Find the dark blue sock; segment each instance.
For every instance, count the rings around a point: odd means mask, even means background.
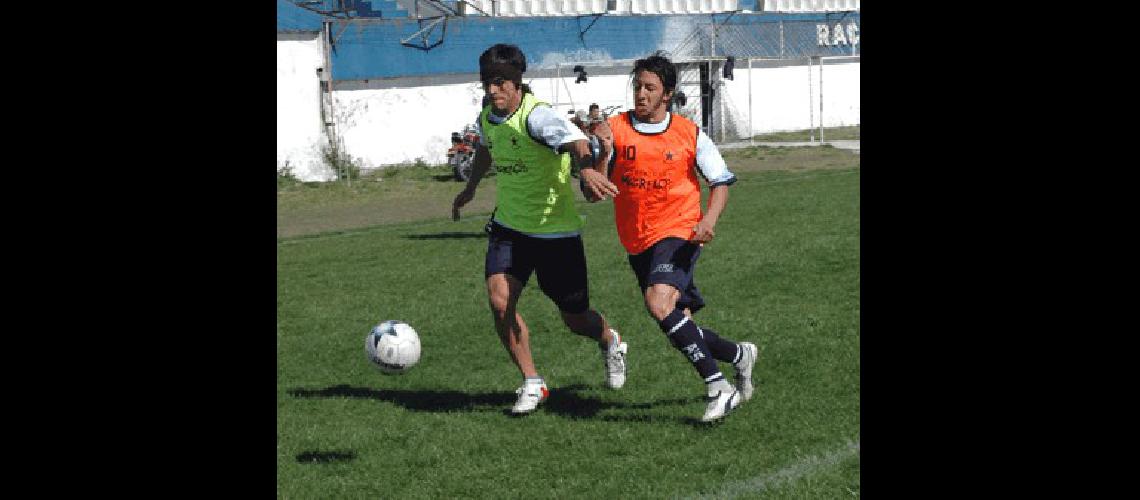
[[[718,360],[735,364],[739,359],[742,353],[738,344],[720,337],[718,333],[707,327],[698,327],[713,357]]]
[[[669,314],[665,319],[659,322],[661,329],[669,338],[673,346],[686,356],[707,384],[724,378],[715,360],[712,356],[707,345],[702,337],[698,328],[682,311],[678,309]]]

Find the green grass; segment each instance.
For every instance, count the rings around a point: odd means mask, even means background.
[[[451,200],[463,188],[463,183],[456,182],[448,166],[402,166],[375,170],[351,182],[307,183],[283,181],[279,176],[277,194],[277,238],[285,238],[308,234],[349,230],[397,222],[422,220],[426,218],[449,216]],[[469,209],[490,212],[494,202],[494,176],[481,183],[480,197],[471,204]]]
[[[728,208],[698,265],[697,282],[710,305],[695,320],[735,340],[752,340],[760,347],[756,396],[718,425],[701,426],[703,383],[647,315],[612,223],[612,204],[579,204],[588,222],[584,232],[593,305],[616,325],[630,345],[628,382],[621,391],[606,390],[596,344],[568,332],[532,279],[519,308],[530,327],[535,361],[553,393],[537,413],[519,419],[505,415],[521,378],[494,334],[482,279],[486,212],[472,209],[458,223],[448,220],[446,206],[412,221],[326,229],[278,239],[277,311],[277,496],[283,498],[665,498],[696,496],[760,498],[839,498],[859,495],[859,173],[857,155],[848,167],[828,167],[830,151],[810,170],[764,170],[763,160],[742,155],[729,161],[741,180],[732,187]],[[407,321],[419,331],[423,345],[422,361],[409,372],[398,376],[383,375],[365,360],[362,341],[370,326],[386,318]],[[426,177],[382,195],[395,197],[417,182],[436,204],[450,200],[461,186]],[[305,194],[324,204],[353,205],[336,196],[359,196],[357,204],[372,205],[370,196],[345,190],[341,193]],[[482,184],[476,200],[494,198],[492,178]],[[286,214],[305,213],[305,203],[291,199]],[[279,194],[279,235],[283,232]]]
[[[820,139],[819,128],[802,130],[779,132],[752,136],[754,141],[772,141],[776,142],[789,141],[793,142],[802,141],[807,141],[813,137],[816,141]],[[823,127],[823,136],[824,140],[860,140],[860,125],[853,126],[833,127]]]

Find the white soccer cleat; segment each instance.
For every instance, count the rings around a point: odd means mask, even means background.
[[[518,398],[514,406],[511,411],[514,414],[524,414],[532,412],[536,409],[539,404],[546,400],[549,395],[549,391],[544,382],[535,383],[526,381],[523,386],[517,389]]]
[[[701,420],[703,422],[711,422],[722,418],[732,410],[741,404],[740,392],[735,388],[725,382],[724,384],[727,388],[718,389],[716,393],[711,393],[706,397],[709,402],[705,412]]]
[[[752,381],[752,371],[758,356],[758,349],[753,343],[747,342],[743,342],[739,344],[742,351],[742,356],[740,362],[734,365],[736,369],[735,380],[735,384],[741,393],[742,398],[742,402],[750,400],[753,394],[754,388]]]
[[[619,341],[602,350],[602,354],[605,362],[606,374],[606,383],[609,388],[618,389],[624,385],[626,378],[626,365],[625,358],[628,351],[628,344],[620,341],[620,336],[615,330],[611,329],[611,333]]]

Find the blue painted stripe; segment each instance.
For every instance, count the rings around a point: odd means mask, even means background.
[[[597,61],[641,58],[657,50],[674,51],[696,27],[709,23],[709,15],[687,16],[602,16],[581,39],[578,34],[594,19],[590,17],[502,18],[475,17],[453,18],[447,22],[445,37],[442,22],[426,41],[427,46],[443,38],[443,43],[427,51],[406,47],[399,42],[420,30],[419,22],[405,19],[364,24],[355,22],[342,32],[335,23],[333,32],[340,34],[330,52],[334,80],[354,80],[455,73],[476,73],[478,54],[495,43],[511,43],[519,46],[527,56],[529,70],[562,61]],[[756,14],[733,16],[731,24],[753,24],[780,21],[837,21],[836,14]],[[786,37],[815,38],[815,22],[786,24]],[[850,46],[819,47],[821,55],[850,55]],[[843,21],[859,23],[858,14],[849,14]],[[723,54],[722,49],[716,55],[767,56],[771,54]],[[698,54],[709,54],[709,47],[694,47]],[[718,15],[716,19],[721,20],[728,16]]]

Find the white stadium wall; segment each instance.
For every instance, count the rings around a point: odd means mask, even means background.
[[[823,105],[822,127],[852,126],[860,124],[860,65],[857,58],[854,62],[849,62],[833,64],[829,62],[823,65],[824,85],[822,89]],[[818,126],[820,118],[818,113],[815,118]],[[814,71],[820,71],[819,65],[815,65]],[[817,100],[819,90],[814,88]],[[818,111],[818,101],[816,101],[816,111]]]
[[[754,60],[750,78],[746,61],[738,61],[733,73],[734,80],[724,80],[725,90],[734,106],[727,110],[738,131],[746,136],[749,129],[749,87],[751,84],[751,125],[752,135],[783,131],[801,130],[820,126],[820,68],[819,63],[809,66],[805,59],[792,66],[788,61],[764,61]],[[823,70],[823,127],[859,125],[860,121],[860,65],[857,58],[852,62],[834,62],[826,60]]]
[[[555,106],[563,115],[572,110],[588,110],[589,104],[596,103],[603,109],[612,106],[619,106],[619,111],[631,107],[632,99],[630,88],[631,79],[628,73],[612,75],[590,75],[585,82],[575,84],[576,75],[564,69],[561,73],[570,75],[559,78],[536,78],[529,84],[536,95]]]
[[[364,168],[416,163],[445,164],[451,134],[474,122],[482,97],[482,90],[475,74],[438,78],[406,78],[353,82],[336,82],[333,93],[337,131],[345,152]],[[734,80],[724,80],[723,90],[730,105],[726,117],[734,123],[728,124],[743,137],[771,132],[808,129],[819,126],[819,64],[809,67],[806,59],[798,61],[754,61],[750,75],[746,61],[737,61],[733,72]],[[603,107],[618,105],[622,111],[632,105],[629,74],[590,75],[587,82],[575,84],[575,74],[560,78],[535,78],[526,80],[539,98],[552,104],[562,115],[571,109],[584,110],[593,102]],[[823,126],[828,127],[860,124],[860,66],[857,58],[826,61],[823,71]],[[279,164],[281,157],[281,114],[279,110]],[[314,94],[311,101],[313,107],[319,107],[319,98]],[[751,128],[749,113],[749,85],[751,89]],[[319,118],[313,118],[314,127],[319,133]]]
[[[346,153],[364,169],[390,165],[413,164],[419,161],[429,164],[446,164],[446,151],[451,145],[451,134],[475,122],[484,93],[476,74],[449,77],[469,81],[462,83],[429,82],[424,78],[407,78],[365,82],[336,82],[333,94],[338,135]],[[604,107],[612,105],[627,107],[628,74],[589,77],[587,82],[574,84],[574,77],[524,79],[539,98],[553,105],[561,113],[566,113],[572,108],[585,110],[593,101]]]
[[[300,33],[278,34],[277,47],[277,168],[290,167],[294,175],[304,181],[319,181],[330,180],[334,177],[332,171],[322,161],[321,146],[326,143],[320,111],[320,81],[317,71],[322,65],[322,47],[318,33]]]
[[[363,168],[374,168],[387,165],[410,164],[420,161],[430,164],[446,163],[446,151],[451,145],[451,132],[460,132],[465,125],[474,122],[482,97],[482,90],[479,84],[473,81],[469,83],[462,83],[374,88],[341,89],[352,85],[338,82],[333,93],[337,132],[345,152]]]

